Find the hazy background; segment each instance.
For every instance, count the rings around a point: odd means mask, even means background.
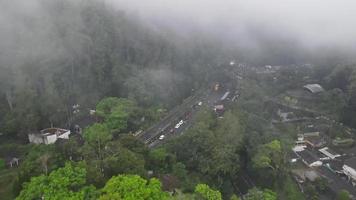
[[[265,35],[268,37],[274,37],[278,40],[289,39],[294,39],[308,47],[335,46],[349,48],[354,48],[356,40],[356,2],[348,0],[271,0],[267,1],[255,0],[182,0],[178,1],[160,0],[141,1],[139,0],[111,0],[112,3],[123,9],[133,11],[139,13],[142,18],[158,23],[162,23],[173,27],[178,31],[184,32],[188,29],[192,30],[201,28],[223,38],[233,40],[230,42],[248,42],[255,43],[256,35]]]
[[[189,38],[209,37],[225,45],[226,48],[231,48],[239,54],[250,56],[249,60],[269,54],[275,54],[275,57],[279,57],[295,55],[296,57],[282,62],[295,62],[301,57],[305,57],[312,53],[320,55],[334,55],[347,56],[351,58],[356,49],[356,2],[349,0],[271,0],[267,1],[253,0],[166,0],[104,0],[108,6],[123,11],[129,15],[140,18],[145,24],[158,32],[165,32],[169,31],[182,37]],[[24,1],[16,0],[14,1],[0,1],[0,42],[3,55],[9,55],[14,44],[31,45],[24,35],[17,36],[22,33],[38,35],[43,45],[43,38],[48,39],[52,27],[42,26],[43,19],[51,17],[50,11],[43,9],[43,0],[30,0]],[[49,52],[47,44],[39,51]],[[81,21],[80,17],[67,19]],[[74,5],[83,1],[72,1]],[[76,16],[69,12],[68,16]],[[40,19],[40,23],[36,23],[36,19]]]

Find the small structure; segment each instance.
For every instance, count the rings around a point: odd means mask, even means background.
[[[14,166],[18,167],[19,165],[19,158],[15,157],[13,157],[8,163],[11,168],[15,167]]]
[[[230,92],[228,91],[224,93],[224,94],[220,99],[220,101],[223,101],[229,96]]]
[[[329,158],[333,160],[334,159],[341,156],[342,155],[338,154],[327,147],[325,147],[320,149],[319,148],[319,152],[320,152]]]
[[[308,150],[303,150],[305,151],[296,152],[300,157],[303,163],[309,167],[318,167],[322,165],[322,163],[318,157]]]
[[[354,185],[356,182],[356,157],[352,157],[354,158],[351,158],[345,161],[344,166],[343,164],[343,168],[344,174],[348,176],[349,180],[351,180],[353,183]]]
[[[79,125],[75,125],[74,128],[74,132],[77,134],[82,134],[82,129]]]
[[[305,137],[319,137],[320,136],[320,132],[316,131],[312,132],[307,132],[302,135]]]
[[[309,170],[301,169],[294,169],[293,171],[292,169],[292,174],[294,174],[297,179],[299,183],[303,183],[308,180],[309,181],[313,182],[319,177],[320,177],[318,173],[314,170],[307,169]]]
[[[41,130],[40,133],[33,133],[28,135],[29,141],[30,143],[39,144],[52,144],[56,142],[58,138],[65,139],[69,139],[70,131],[70,130],[63,129],[59,128],[46,128],[48,129]]]
[[[304,88],[310,92],[314,94],[319,93],[324,91],[324,89],[318,84],[308,84],[303,87]]]
[[[304,140],[306,144],[313,148],[319,148],[325,145],[326,143],[325,139],[319,135],[319,132],[315,132],[311,133],[305,133],[304,136]]]

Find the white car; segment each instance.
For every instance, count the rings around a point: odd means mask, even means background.
[[[159,138],[159,140],[163,140],[165,137],[165,135],[161,135]]]
[[[202,104],[201,100],[199,103],[198,101],[198,106],[201,106]]]
[[[176,130],[177,129],[185,122],[182,120],[180,120],[175,126]]]

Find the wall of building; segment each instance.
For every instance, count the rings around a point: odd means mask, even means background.
[[[56,142],[57,138],[57,137],[54,133],[53,135],[49,135],[45,137],[46,139],[45,140],[45,144],[52,144]]]
[[[30,144],[31,143],[39,144],[44,143],[43,137],[41,135],[35,134],[29,134],[28,136]]]
[[[355,181],[356,181],[356,172],[354,168],[353,170],[353,168],[346,165],[344,165],[343,168],[345,174],[349,177]]]
[[[70,131],[69,129],[68,131],[64,133],[57,137],[60,138],[65,139],[69,139],[69,136],[71,132]]]

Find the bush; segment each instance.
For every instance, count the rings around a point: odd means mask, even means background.
[[[5,167],[5,161],[2,159],[0,159],[0,170],[4,169]]]

